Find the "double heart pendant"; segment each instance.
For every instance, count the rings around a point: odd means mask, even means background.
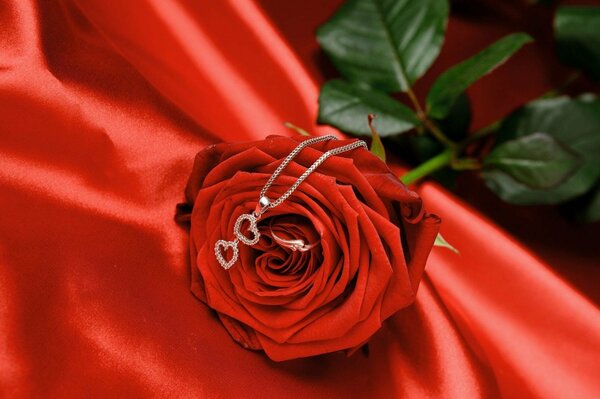
[[[242,214],[237,219],[234,226],[234,233],[236,238],[232,241],[218,240],[215,245],[215,254],[218,261],[224,269],[229,269],[237,261],[239,254],[239,250],[238,245],[240,241],[245,244],[250,246],[258,243],[260,236],[257,225],[257,218],[252,214]],[[249,222],[248,232],[251,232],[251,237],[246,236],[241,230],[241,226],[245,220]],[[225,258],[224,254],[227,249],[232,249],[233,253],[231,258],[227,261]]]
[[[214,250],[216,258],[222,267],[227,270],[233,266],[239,257],[239,242],[249,246],[259,243],[260,235],[257,224],[262,215],[271,205],[270,200],[266,197],[261,197],[254,211],[248,214],[243,214],[238,217],[234,225],[234,231],[235,239],[232,241],[222,240],[218,240],[215,244]],[[247,231],[251,233],[251,237],[246,235],[242,232],[242,225],[246,220],[249,224]],[[232,255],[230,259],[226,261],[225,253],[228,249],[232,249]]]

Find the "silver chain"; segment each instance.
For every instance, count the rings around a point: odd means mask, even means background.
[[[243,214],[238,217],[234,226],[234,234],[236,238],[232,241],[218,240],[215,244],[214,250],[216,258],[224,269],[229,269],[237,260],[239,252],[238,245],[240,241],[247,245],[254,245],[259,241],[260,235],[257,226],[257,222],[265,211],[281,204],[297,189],[299,185],[327,159],[332,156],[361,147],[368,149],[366,144],[363,140],[358,140],[346,145],[331,149],[323,153],[288,189],[285,193],[272,202],[266,195],[268,190],[287,165],[296,157],[303,148],[319,142],[330,140],[337,140],[336,136],[329,135],[306,139],[296,146],[294,150],[289,154],[275,170],[262,189],[260,193],[259,201],[255,210],[248,214]],[[248,221],[249,225],[248,232],[252,233],[251,237],[246,235],[241,231],[241,226],[244,221]],[[231,247],[233,254],[229,261],[225,259],[223,251]]]
[[[261,209],[262,212],[266,211],[266,208],[273,208],[279,205],[285,201],[311,173],[313,173],[328,157],[335,155],[361,147],[367,149],[366,143],[360,139],[350,144],[329,150],[322,154],[296,181],[284,194]],[[306,147],[319,142],[330,140],[337,140],[336,136],[326,135],[305,140],[296,147],[284,160],[276,169],[260,192],[260,198],[265,198],[268,190],[275,180],[290,162]]]

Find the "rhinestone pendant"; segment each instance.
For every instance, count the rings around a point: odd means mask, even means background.
[[[231,241],[222,240],[218,240],[215,245],[214,249],[216,257],[221,266],[226,270],[233,266],[233,265],[237,260],[239,255],[238,242],[237,240]],[[233,252],[232,256],[228,262],[225,258],[225,253],[230,247]]]
[[[238,217],[234,226],[234,233],[237,238],[243,243],[249,246],[255,245],[260,240],[260,234],[257,227],[257,218],[251,214],[243,214]],[[252,233],[251,237],[247,236],[240,231],[242,224],[246,219],[249,223],[248,231]]]
[[[232,267],[239,257],[239,252],[238,243],[241,242],[249,246],[257,244],[260,238],[260,234],[258,230],[257,223],[258,218],[252,214],[243,214],[239,216],[234,225],[234,232],[236,239],[232,241],[220,240],[215,243],[214,251],[216,258],[222,267],[226,270]],[[242,225],[246,220],[249,224],[247,231],[251,233],[249,237],[241,231]],[[227,261],[225,257],[225,253],[229,248],[233,251],[232,257]]]

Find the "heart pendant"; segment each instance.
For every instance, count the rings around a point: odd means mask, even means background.
[[[232,267],[239,257],[239,253],[238,242],[240,241],[245,244],[250,246],[258,243],[260,236],[257,225],[257,217],[252,214],[243,214],[239,216],[234,225],[234,233],[237,238],[233,241],[220,240],[215,243],[214,251],[217,259],[221,266],[226,270]],[[244,220],[249,222],[248,231],[253,234],[250,238],[240,231]],[[225,258],[225,252],[231,248],[233,253],[228,262]]]
[[[237,241],[232,241],[220,240],[216,242],[214,249],[216,257],[221,266],[226,270],[233,266],[233,264],[237,261],[239,253]],[[232,256],[228,262],[224,256],[225,252],[230,248],[231,248],[233,252]]]
[[[257,218],[251,214],[243,214],[238,217],[235,223],[234,228],[234,233],[237,238],[242,242],[247,245],[251,246],[257,244],[260,238],[260,234],[257,227]],[[252,233],[252,235],[250,238],[244,234],[240,231],[242,224],[246,219],[249,223],[248,231]]]

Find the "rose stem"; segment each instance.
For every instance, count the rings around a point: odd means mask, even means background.
[[[453,157],[453,148],[447,148],[443,152],[421,164],[415,168],[409,171],[400,177],[400,179],[404,184],[409,185],[426,176],[442,168],[450,163]]]

